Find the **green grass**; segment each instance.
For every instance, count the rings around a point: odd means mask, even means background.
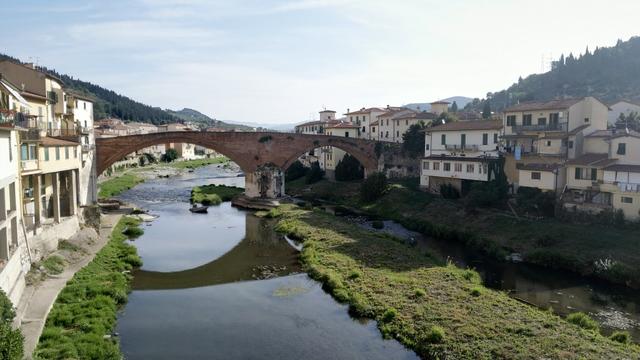
[[[138,226],[140,221],[125,216],[114,228],[109,241],[97,254],[92,262],[75,274],[58,296],[49,315],[35,352],[35,358],[42,359],[122,359],[117,340],[104,336],[111,334],[115,327],[117,310],[126,302],[131,276],[128,272],[142,263],[134,247],[126,243],[127,237],[122,233],[125,228]]]
[[[109,198],[117,195],[123,192],[132,188],[136,185],[144,181],[144,179],[130,172],[108,180],[103,182],[99,185],[99,189],[98,198]]]
[[[515,358],[608,359],[636,358],[640,356],[640,348],[615,342],[593,331],[576,326],[557,316],[511,299],[507,294],[482,287],[477,272],[439,264],[432,258],[405,245],[321,211],[307,211],[291,205],[283,205],[279,209],[277,230],[305,240],[301,258],[305,271],[313,278],[323,283],[323,287],[339,301],[348,303],[352,314],[376,319],[384,337],[396,339],[415,351],[424,358],[477,359]],[[473,296],[476,289],[481,296]]]
[[[197,186],[192,189],[190,201],[193,203],[201,203],[205,205],[217,205],[225,201],[230,201],[235,196],[243,193],[245,189],[233,186],[220,185],[210,184],[212,185]]]
[[[362,203],[359,198],[359,183],[335,183],[324,181],[308,186],[298,181],[288,182],[286,186],[287,192],[309,201],[321,199],[363,211],[377,218],[395,220],[411,230],[423,232],[427,235],[449,241],[458,241],[473,249],[480,251],[499,259],[511,252],[521,253],[525,261],[547,267],[571,271],[583,275],[591,276],[640,289],[640,236],[640,226],[631,224],[623,227],[598,225],[573,224],[554,219],[535,221],[515,218],[499,211],[482,210],[475,214],[465,213],[462,201],[446,200],[419,190],[415,179],[393,184],[383,197],[372,203]],[[594,263],[604,259],[613,259],[613,266],[608,269],[599,269]]]
[[[179,161],[175,161],[166,165],[178,169],[193,169],[214,164],[221,164],[229,162],[229,158],[222,156],[220,157],[208,158],[191,160]]]
[[[57,255],[52,255],[45,259],[42,263],[42,265],[49,274],[59,274],[63,272],[64,270],[65,264],[65,260],[61,257]]]

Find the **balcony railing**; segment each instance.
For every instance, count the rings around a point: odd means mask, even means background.
[[[548,124],[524,125],[516,125],[512,127],[514,132],[531,131],[567,131],[568,127],[568,123],[552,123]]]
[[[463,145],[451,144],[447,144],[446,146],[445,144],[445,149],[451,151],[478,151],[480,146],[476,145],[471,145],[467,144]]]
[[[36,159],[32,159],[30,160],[21,160],[21,163],[20,161],[22,171],[32,171],[39,170],[39,161]]]
[[[53,137],[75,137],[79,136],[80,133],[78,129],[73,128],[69,128],[67,129],[47,129],[47,135]]]
[[[89,152],[95,149],[95,145],[93,144],[81,144],[82,152]]]
[[[15,116],[16,112],[12,110],[11,110],[4,109],[0,110],[0,124],[9,124],[7,123],[13,124],[15,119]]]
[[[84,135],[88,135],[90,132],[91,128],[83,126],[80,126],[79,128],[79,132]]]

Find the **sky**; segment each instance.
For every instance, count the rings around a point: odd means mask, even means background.
[[[363,107],[429,102],[453,96],[484,97],[487,92],[503,90],[521,77],[541,72],[549,61],[563,53],[583,53],[586,47],[607,46],[640,34],[638,24],[639,0],[447,0],[235,0],[231,1],[201,0],[0,0],[5,15],[0,23],[0,52],[42,65],[113,90],[149,105],[172,109],[193,108],[217,119],[270,124],[297,123],[317,118],[317,112],[325,108],[342,113]]]

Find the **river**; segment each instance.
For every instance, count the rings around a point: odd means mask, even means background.
[[[206,215],[188,213],[189,192],[193,186],[211,183],[244,186],[244,179],[231,170],[216,166],[209,166],[176,177],[149,180],[122,194],[120,198],[146,209],[159,218],[144,228],[146,233],[134,242],[145,264],[134,273],[133,289],[128,302],[118,319],[121,348],[127,359],[170,359],[209,358],[232,359],[415,359],[416,355],[394,340],[382,340],[374,322],[354,319],[348,315],[347,307],[338,303],[322,290],[319,284],[300,271],[296,249],[284,239],[271,231],[268,219],[260,219],[227,203],[212,207]],[[401,237],[412,238],[417,242],[416,251],[426,251],[463,267],[474,267],[481,275],[486,286],[508,292],[513,297],[545,309],[550,307],[560,315],[581,311],[588,313],[601,323],[606,334],[619,329],[627,329],[636,341],[640,341],[640,292],[591,280],[568,273],[519,263],[496,263],[456,244],[425,238],[387,220],[384,230]],[[371,228],[371,223],[362,219],[353,219],[363,226]]]
[[[294,246],[270,230],[269,220],[255,217],[252,213],[234,208],[228,203],[210,207],[208,214],[191,214],[188,210],[189,191],[193,186],[211,183],[244,186],[244,178],[237,177],[235,172],[216,166],[209,166],[176,177],[149,180],[122,194],[120,198],[148,210],[159,217],[144,228],[145,234],[134,242],[144,262],[143,267],[135,272],[128,303],[119,315],[117,325],[122,351],[126,359],[417,359],[416,355],[394,340],[383,340],[374,321],[359,320],[349,317],[347,306],[338,303],[322,290],[319,284],[300,271]]]

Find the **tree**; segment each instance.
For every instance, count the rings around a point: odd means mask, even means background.
[[[315,163],[312,163],[311,167],[307,172],[305,178],[306,185],[307,184],[312,184],[317,182],[321,180],[324,176],[324,172],[320,167],[318,162],[313,162]]]
[[[358,160],[354,156],[347,154],[337,163],[335,171],[335,179],[338,181],[350,181],[362,179],[364,176],[364,170],[362,166]]]
[[[17,360],[22,359],[24,349],[23,348],[24,337],[19,329],[13,329],[12,326],[13,319],[15,318],[15,311],[11,302],[2,290],[0,290],[0,359],[13,360]]]
[[[402,151],[407,154],[412,158],[420,157],[424,154],[425,144],[425,136],[424,131],[425,127],[424,123],[420,122],[422,123],[411,125],[408,130],[403,135]]]
[[[633,111],[628,114],[621,113],[616,122],[615,127],[619,129],[627,129],[631,130],[640,131],[640,114]]]
[[[372,202],[380,198],[386,191],[388,186],[387,179],[386,175],[380,171],[375,173],[371,174],[365,179],[361,185],[360,192],[361,199],[366,202]]]
[[[482,113],[482,118],[484,119],[488,119],[490,118],[492,114],[490,100],[488,99],[487,98],[484,102]]]
[[[169,149],[167,149],[165,153],[162,156],[161,160],[164,162],[171,162],[177,159],[178,158],[178,154],[176,150],[171,148]]]
[[[305,168],[303,164],[298,160],[296,160],[285,172],[285,181],[292,181],[300,178],[305,176],[309,168]]]
[[[455,113],[456,112],[458,111],[458,106],[455,100],[454,100],[451,106],[451,112]]]

